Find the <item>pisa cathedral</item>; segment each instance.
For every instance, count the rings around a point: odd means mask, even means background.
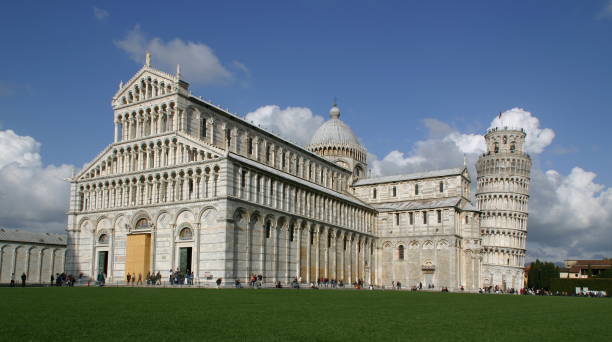
[[[478,161],[476,205],[471,202],[471,182],[467,167],[374,178],[367,176],[367,151],[341,117],[340,109],[334,104],[329,119],[317,130],[307,147],[299,146],[191,94],[179,71],[169,74],[153,68],[148,54],[146,63],[126,84],[121,83],[113,99],[114,140],[72,179],[68,214],[66,272],[95,278],[102,271],[110,282],[124,281],[126,273],[145,274],[160,271],[166,280],[170,270],[193,271],[196,282],[212,284],[219,277],[228,285],[238,278],[244,282],[253,274],[263,276],[266,283],[287,283],[296,279],[306,284],[324,278],[351,283],[357,281],[382,287],[398,281],[406,287],[421,284],[425,287],[474,290],[487,286],[521,289],[523,285],[530,159],[523,151],[524,131],[504,128],[490,130],[486,135],[487,151]]]

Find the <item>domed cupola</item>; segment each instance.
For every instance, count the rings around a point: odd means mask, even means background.
[[[338,165],[349,170],[353,173],[353,180],[365,177],[365,171],[367,167],[367,151],[360,143],[350,127],[340,120],[340,110],[335,102],[329,113],[330,119],[321,125],[314,134],[309,144],[306,148],[310,151],[333,162]]]

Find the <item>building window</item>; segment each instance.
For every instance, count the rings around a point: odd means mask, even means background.
[[[423,224],[427,224],[427,213],[425,210],[423,213]]]
[[[503,143],[504,145],[507,144],[507,136],[503,136]]]
[[[343,244],[343,250],[345,250],[346,252],[347,246],[347,241],[346,237],[344,237]]]
[[[469,216],[466,215],[465,218],[465,224],[468,224],[469,222]]]
[[[395,197],[397,196],[397,190],[395,186],[393,186],[392,189],[392,196]]]
[[[442,214],[441,210],[437,210],[437,223],[442,223]]]
[[[226,142],[228,149],[231,145],[231,129],[226,129]]]
[[[182,240],[190,240],[193,238],[193,234],[191,229],[187,227],[186,227],[182,229],[179,234],[179,239]]]
[[[372,192],[372,196],[374,200],[375,199],[377,198],[377,190],[375,187]]]
[[[415,195],[419,195],[419,184],[415,184]]]
[[[294,228],[292,225],[289,230],[289,238],[290,242],[293,242],[294,240]]]
[[[101,244],[108,244],[109,240],[109,236],[106,234],[101,234],[98,239],[98,243]]]
[[[270,159],[271,149],[269,145],[266,148],[266,162],[269,163],[270,161]]]
[[[310,245],[313,245],[314,243],[314,232],[312,231],[310,231]]]
[[[398,248],[398,256],[399,260],[404,260],[404,246],[402,245],[401,244]]]
[[[331,233],[328,233],[327,240],[327,247],[330,248],[331,246]]]
[[[414,223],[414,215],[411,211],[409,214],[409,219],[410,225],[413,225]]]
[[[399,213],[395,213],[395,224],[397,227],[400,223],[400,215]]]
[[[253,154],[253,138],[249,137],[247,140],[247,148],[248,154]]]
[[[444,182],[442,181],[440,181],[439,186],[439,192],[442,193],[444,192]]]
[[[270,221],[267,221],[265,225],[265,235],[266,239],[270,238],[271,232],[271,225]]]
[[[245,188],[246,184],[246,173],[248,173],[244,170],[243,169],[241,176],[241,187],[244,188]]]
[[[510,151],[511,153],[515,153],[516,149],[515,143],[513,143],[515,142],[511,143],[510,147]]]
[[[140,230],[145,229],[149,229],[149,223],[147,219],[143,218],[143,219],[138,220],[135,226],[135,229]],[[132,192],[135,193],[135,189],[134,188]]]
[[[284,169],[286,165],[286,153],[284,152],[282,153],[281,162],[281,167]]]
[[[206,124],[206,120],[205,118],[201,118],[200,123],[200,137],[203,138],[207,136]]]
[[[499,143],[497,142],[495,142],[494,147],[494,153],[499,153]]]

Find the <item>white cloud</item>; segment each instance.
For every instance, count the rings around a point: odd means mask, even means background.
[[[314,115],[309,108],[301,107],[289,107],[282,109],[276,105],[265,105],[245,115],[245,120],[266,129],[277,133],[281,136],[300,145],[304,146],[308,144],[317,128],[325,121],[322,116]]]
[[[607,188],[600,184],[595,183],[596,174],[577,167],[573,168],[568,175],[563,175],[554,170],[543,171],[535,166],[532,170],[532,180],[530,188],[530,208],[528,250],[530,257],[550,258],[556,260],[562,260],[568,258],[591,258],[612,257],[612,227],[610,223],[612,219],[612,188]]]
[[[167,71],[174,71],[179,63],[181,67],[181,73],[186,80],[193,83],[197,83],[205,85],[214,84],[225,84],[233,80],[233,75],[221,63],[219,59],[211,48],[205,44],[197,42],[185,41],[178,38],[165,42],[161,39],[156,37],[149,40],[145,34],[138,25],[131,29],[122,40],[115,41],[115,45],[125,51],[129,55],[131,59],[139,63],[144,63],[146,51],[152,53],[152,64]],[[242,70],[246,69],[245,65],[240,63]],[[237,65],[235,61],[232,65]]]
[[[109,13],[108,11],[97,7],[93,7],[93,12],[94,16],[97,20],[102,21],[106,19],[109,15]]]
[[[0,131],[0,226],[32,230],[44,231],[63,232],[65,226],[68,201],[69,185],[63,180],[71,175],[72,166],[68,165],[55,166],[51,165],[44,166],[39,153],[41,144],[30,136],[21,136],[10,130]]]
[[[531,153],[538,154],[542,152],[544,148],[551,144],[555,136],[554,130],[547,128],[540,128],[539,119],[532,115],[533,114],[520,108],[513,108],[504,112],[493,120],[491,123],[490,128],[502,128],[506,127],[513,128],[523,128],[527,134],[525,145],[525,149],[527,153]]]

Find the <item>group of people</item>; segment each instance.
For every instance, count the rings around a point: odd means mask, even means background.
[[[171,285],[193,285],[194,277],[195,279],[193,271],[188,270],[185,272],[180,271],[180,268],[175,271],[171,268],[170,273],[169,280]]]
[[[68,286],[72,287],[76,281],[76,279],[74,276],[63,273],[56,273],[55,276],[51,273],[49,286]],[[21,281],[21,287],[26,287],[27,275],[24,271],[20,277]],[[9,287],[16,287],[15,273],[13,273],[10,282]],[[80,278],[82,277],[82,273],[79,277]]]

